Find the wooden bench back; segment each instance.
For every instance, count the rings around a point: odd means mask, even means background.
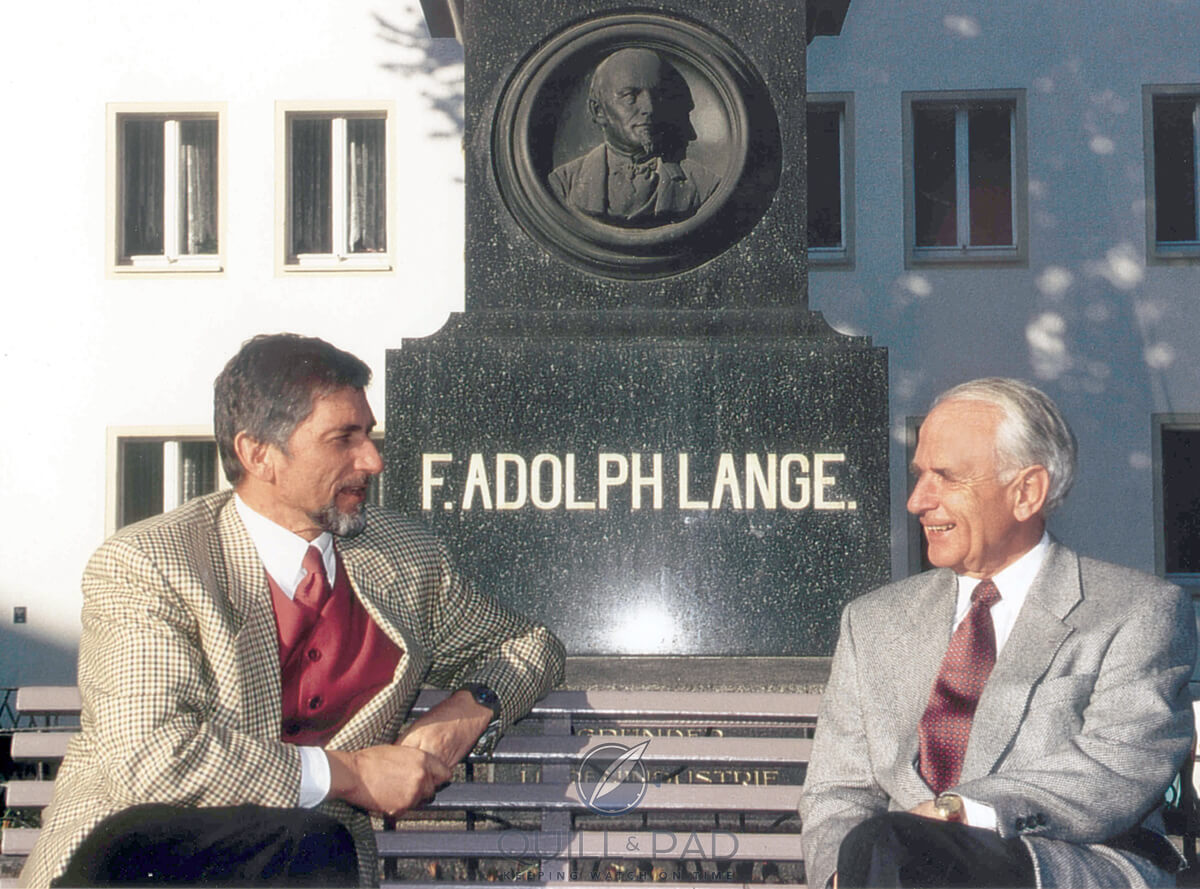
[[[563,882],[590,876],[606,881],[634,869],[640,877],[689,881],[708,871],[721,879],[745,882],[757,866],[761,876],[777,878],[780,863],[791,862],[792,880],[800,873],[799,819],[795,814],[820,696],[790,693],[558,691],[549,694],[499,742],[490,758],[472,758],[430,804],[376,834],[389,876],[412,875],[415,860],[419,877],[441,872],[437,860],[466,861],[467,879],[540,874],[542,881]],[[18,691],[17,709],[44,727],[14,734],[13,759],[38,767],[38,777],[8,783],[7,806],[16,811],[35,812],[51,801],[53,767],[63,756],[82,702],[76,688],[37,686]],[[578,778],[589,758],[639,747],[640,769],[629,780],[644,778],[644,790],[635,807],[618,815],[597,810],[595,787]],[[1,851],[6,855],[27,855],[37,835],[36,828],[6,828]],[[420,695],[414,710],[424,712],[445,695],[428,690]]]

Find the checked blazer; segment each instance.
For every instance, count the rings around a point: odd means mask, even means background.
[[[1196,654],[1195,614],[1189,597],[1177,588],[1149,575],[1083,557],[1053,541],[978,702],[958,784],[949,790],[994,808],[1000,837],[1019,837],[1031,854],[1039,886],[1173,885],[1173,878],[1142,857],[1104,844],[1136,827],[1160,831],[1162,797],[1192,743],[1193,719],[1188,687]],[[917,771],[918,725],[950,638],[957,592],[955,574],[943,568],[889,585],[851,602],[845,609],[800,806],[808,885],[823,888],[836,867],[840,841],[857,823],[886,810],[907,810],[934,796]]]
[[[136,804],[154,802],[190,806],[224,806],[248,803],[279,807],[297,806],[300,783],[299,749],[280,741],[282,694],[275,620],[264,568],[233,504],[231,491],[199,497],[174,511],[125,528],[96,551],[84,572],[79,684],[83,702],[80,733],[70,746],[56,781],[54,800],[44,814],[42,833],[21,876],[25,885],[44,886],[61,873],[73,851],[102,817]],[[451,688],[469,679],[487,684],[500,698],[502,730],[562,677],[563,647],[550,632],[504,610],[494,599],[476,592],[453,570],[440,543],[422,527],[386,510],[370,508],[365,532],[337,543],[353,590],[372,617],[404,652],[391,682],[352,717],[327,746],[350,750],[394,741],[422,684]],[[363,885],[378,882],[374,835],[368,814],[337,800],[321,806],[346,824],[355,838]]]

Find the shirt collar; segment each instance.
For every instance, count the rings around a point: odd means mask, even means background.
[[[335,577],[336,559],[332,535],[326,531],[310,542],[297,535],[252,509],[235,492],[234,497],[235,506],[267,572],[289,599],[293,598],[296,588],[306,575],[301,564],[309,546],[315,546],[321,551],[327,577],[331,579]]]
[[[1048,550],[1050,539],[1048,534],[1045,530],[1038,543],[1014,562],[1003,569],[991,578],[1003,600],[1009,603],[1015,612],[1024,601],[1040,569]],[[958,575],[959,601],[969,597],[981,580],[963,575]]]
[[[636,160],[632,153],[627,153],[609,143],[605,142],[608,153],[608,162],[610,167],[615,164],[641,166],[654,165],[656,168],[661,161],[661,157],[658,153],[651,155],[645,156],[640,159]]]

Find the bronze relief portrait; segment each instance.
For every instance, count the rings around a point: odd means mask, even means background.
[[[683,220],[694,215],[716,190],[721,178],[701,163],[687,157],[687,148],[697,135],[689,120],[695,104],[687,82],[673,65],[652,49],[624,48],[606,57],[596,68],[590,80],[587,106],[592,119],[603,135],[603,142],[584,154],[553,169],[548,179],[552,193],[565,207],[619,226],[645,227]]]
[[[606,15],[571,27],[552,38],[520,65],[501,95],[494,124],[492,144],[497,185],[510,213],[526,232],[550,252],[590,273],[619,278],[649,278],[681,273],[731,247],[761,217],[779,179],[778,121],[753,66],[728,41],[701,25],[658,13]]]

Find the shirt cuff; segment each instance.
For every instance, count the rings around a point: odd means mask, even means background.
[[[965,797],[961,797],[963,804],[965,819],[965,823],[970,826],[988,830],[996,830],[997,824],[997,818],[995,810],[992,806],[969,799]]]
[[[303,808],[314,808],[326,799],[331,786],[331,772],[327,756],[321,748],[310,746],[299,746],[301,758],[301,779],[298,804]]]

